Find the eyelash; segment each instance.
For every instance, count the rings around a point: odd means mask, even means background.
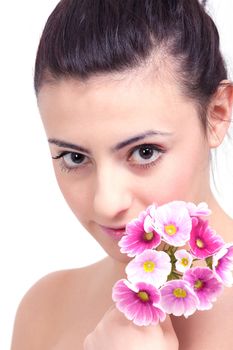
[[[158,154],[158,155],[155,160],[149,162],[149,163],[142,164],[134,163],[136,164],[131,164],[132,167],[138,167],[142,169],[147,169],[157,165],[158,161],[161,157],[161,155],[165,153],[165,150],[160,146],[153,144],[142,144],[133,148],[129,153],[128,160],[129,160],[136,151],[146,149],[146,148],[151,150],[154,152],[155,150]],[[141,159],[143,159],[142,157]]]
[[[130,160],[135,152],[139,150],[139,151],[144,149],[145,150],[146,148],[151,150],[154,152],[158,152],[158,155],[155,160],[152,161],[148,163],[142,164],[135,163],[135,164],[131,163],[131,167],[136,167],[142,169],[147,169],[152,167],[155,166],[160,159],[162,154],[166,152],[162,147],[154,144],[142,144],[135,147],[131,150],[129,152],[127,157],[127,161],[131,161]],[[79,171],[81,167],[89,163],[81,163],[79,166],[75,167],[70,167],[65,163],[64,158],[65,156],[69,154],[80,155],[84,157],[84,159],[88,157],[87,156],[81,153],[76,152],[64,151],[58,155],[54,157],[51,157],[55,160],[59,159],[61,160],[60,164],[61,170],[66,172],[68,173],[71,171]]]

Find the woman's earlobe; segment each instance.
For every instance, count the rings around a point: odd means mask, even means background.
[[[225,80],[220,83],[218,88],[210,103],[207,114],[207,132],[209,144],[210,148],[215,148],[219,146],[222,142],[228,130],[230,124],[232,120],[233,91],[233,84],[229,80]]]

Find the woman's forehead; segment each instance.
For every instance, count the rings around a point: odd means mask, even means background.
[[[38,102],[39,106],[52,103],[54,108],[54,99],[58,103],[69,104],[82,106],[82,104],[87,103],[89,108],[92,105],[105,108],[113,107],[124,108],[140,105],[145,107],[145,103],[149,104],[170,99],[173,100],[173,105],[179,103],[190,102],[181,92],[181,90],[177,83],[170,73],[156,73],[147,68],[120,73],[95,76],[85,81],[81,81],[77,79],[60,79],[51,83],[43,85],[38,95]]]
[[[114,142],[120,142],[123,140],[148,131],[149,130],[156,130],[158,135],[167,134],[178,134],[185,129],[187,133],[192,132],[193,128],[200,127],[196,109],[194,104],[182,97],[175,85],[163,82],[162,84],[154,82],[154,86],[151,82],[140,80],[139,82],[131,77],[131,81],[127,80],[116,81],[108,80],[90,81],[86,84],[80,84],[76,81],[64,80],[53,86],[48,85],[43,87],[38,98],[39,107],[42,118],[48,137],[68,140],[73,142],[77,139],[81,139],[84,144],[86,138],[92,138],[100,142],[104,140],[113,139]]]

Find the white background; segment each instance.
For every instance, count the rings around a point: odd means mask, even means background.
[[[57,4],[57,0],[20,0],[6,1],[0,0],[0,150],[1,154],[0,167],[0,343],[0,350],[9,349],[11,335],[15,313],[21,298],[33,283],[46,274],[55,270],[84,266],[102,258],[105,254],[95,241],[83,230],[66,204],[58,189],[52,167],[46,139],[37,109],[33,88],[33,68],[36,51],[40,35],[44,24],[53,7]],[[211,0],[210,9],[218,24],[221,40],[221,45],[231,72],[233,71],[233,24],[232,20],[233,6],[233,0]],[[220,190],[220,202],[227,212],[233,216],[233,168],[230,164],[233,160],[233,146],[228,146],[220,155],[217,165],[221,176],[217,182]],[[228,152],[228,159],[224,161],[223,155]]]

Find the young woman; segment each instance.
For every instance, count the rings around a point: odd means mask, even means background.
[[[210,151],[221,144],[228,130],[232,112],[233,92],[219,48],[219,39],[216,27],[204,8],[197,0],[61,0],[50,16],[44,29],[39,46],[35,68],[35,88],[40,112],[47,135],[56,176],[62,192],[71,209],[83,225],[108,253],[108,258],[93,265],[78,269],[53,273],[39,281],[25,296],[18,310],[12,344],[12,350],[82,349],[89,350],[121,349],[168,350],[229,350],[233,348],[232,332],[233,328],[233,289],[226,289],[211,311],[198,312],[186,319],[180,317],[168,318],[159,326],[139,327],[130,322],[114,307],[111,296],[113,283],[125,276],[124,269],[130,258],[120,253],[118,242],[124,233],[126,224],[153,202],[160,204],[173,200],[191,201],[195,203],[206,201],[213,212],[209,224],[228,242],[233,240],[233,220],[224,213],[211,192],[209,181]]]

